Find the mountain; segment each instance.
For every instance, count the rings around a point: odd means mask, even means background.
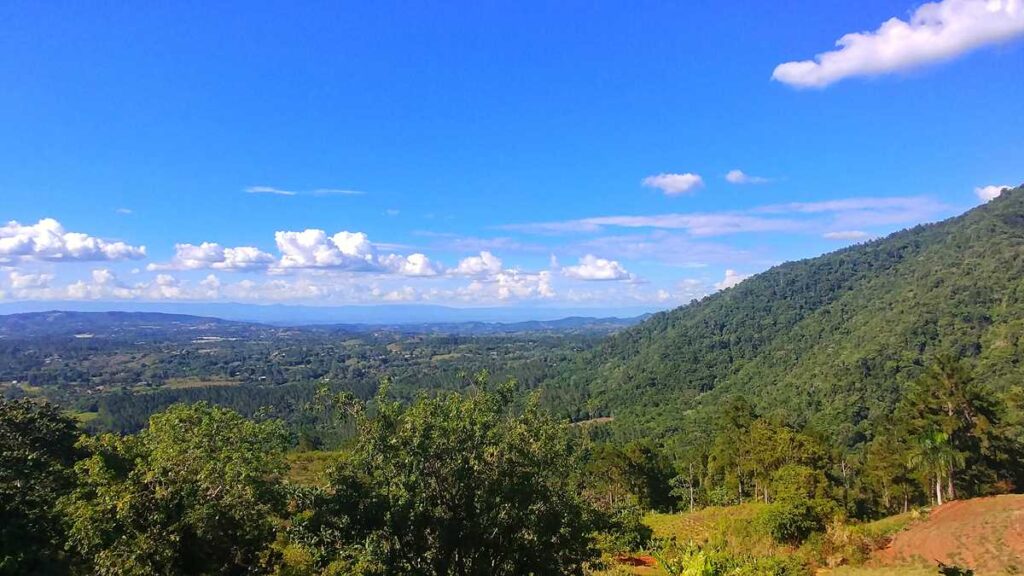
[[[106,312],[112,310],[127,312],[144,312],[213,317],[228,320],[289,326],[323,324],[399,325],[479,322],[484,323],[510,323],[559,320],[571,317],[599,318],[612,315],[622,318],[633,318],[658,310],[647,307],[620,308],[612,310],[597,308],[514,307],[462,308],[434,305],[407,304],[387,305],[310,306],[278,304],[265,305],[236,303],[101,301],[20,301],[0,303],[0,314],[12,314],[58,310],[85,312]]]
[[[133,312],[113,311],[89,312],[53,310],[6,315],[0,315],[0,338],[30,338],[44,336],[76,336],[80,338],[107,337],[142,338],[146,339],[207,336],[236,337],[257,337],[285,331],[287,328],[209,317],[151,312]],[[460,335],[473,336],[515,334],[609,334],[639,323],[648,316],[629,318],[614,318],[572,317],[549,320],[504,323],[492,322],[458,322],[374,324],[317,324],[292,327],[287,331],[365,333]]]
[[[81,338],[110,337],[156,339],[180,335],[190,338],[212,335],[225,336],[252,336],[269,328],[254,324],[229,321],[216,318],[164,313],[107,311],[103,312],[50,311],[36,312],[0,316],[0,338],[25,338],[75,336]]]
[[[552,400],[576,418],[613,415],[615,432],[632,437],[654,432],[666,435],[697,432],[717,401],[729,394],[742,393],[763,413],[772,413],[793,424],[819,430],[837,440],[854,441],[870,421],[886,415],[897,402],[905,385],[917,376],[933,355],[948,350],[970,360],[977,376],[1000,391],[1022,384],[1024,375],[1024,187],[1019,187],[958,217],[892,234],[887,237],[810,259],[783,264],[687,306],[653,316],[645,322],[611,337],[596,349],[582,356],[549,386]],[[585,405],[585,411],[573,412],[573,405]]]

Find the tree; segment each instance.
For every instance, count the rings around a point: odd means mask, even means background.
[[[276,421],[254,422],[226,409],[197,404],[177,405],[150,418],[149,427],[135,436],[106,435],[83,439],[82,445],[91,455],[75,466],[80,485],[60,503],[70,522],[69,544],[85,558],[87,573],[103,575],[182,574],[256,574],[268,565],[269,547],[275,535],[272,519],[283,503],[280,484],[287,438],[282,424]]]
[[[935,496],[937,501],[956,499],[958,487],[972,493],[978,493],[1000,465],[999,460],[1016,451],[1007,449],[1007,440],[1001,432],[1002,408],[998,402],[998,397],[977,381],[966,364],[948,353],[937,357],[925,373],[913,383],[900,408],[904,436],[914,440],[910,456],[915,464],[934,480],[933,484],[945,494]],[[942,478],[933,477],[938,472],[943,474]]]
[[[957,467],[963,465],[965,458],[964,454],[956,450],[950,441],[949,435],[939,430],[932,430],[915,439],[910,455],[909,464],[920,471],[928,477],[934,479],[935,495],[935,503],[942,506],[944,493],[943,488],[944,480],[952,476],[952,471]],[[950,494],[952,489],[948,489],[945,494]]]
[[[651,443],[636,441],[623,446],[610,443],[598,445],[593,450],[586,467],[589,491],[593,493],[592,498],[607,508],[612,508],[626,500],[633,500],[643,508],[664,511],[671,510],[676,500],[671,484],[674,474],[671,462],[664,453]]]
[[[514,382],[490,392],[485,376],[479,377],[477,392],[419,399],[408,409],[385,399],[386,385],[375,400],[376,415],[360,415],[360,436],[350,459],[333,470],[327,487],[311,498],[310,505],[296,517],[291,534],[292,541],[317,553],[319,568],[349,574],[471,575],[582,574],[582,565],[596,556],[592,538],[600,518],[581,495],[580,462],[567,428],[539,410],[535,395],[520,413],[513,412]]]
[[[72,466],[79,454],[75,447],[79,432],[76,423],[50,404],[25,399],[12,401],[0,399],[0,574],[58,573],[65,570],[63,548],[64,535],[59,515],[54,505],[58,498],[69,492],[73,485]]]
[[[716,419],[719,424],[713,444],[709,453],[707,467],[707,478],[704,484],[710,488],[720,486],[737,495],[736,502],[741,502],[746,494],[743,464],[743,453],[755,414],[748,401],[742,396],[730,396],[723,404]]]
[[[885,424],[890,431],[875,438],[867,447],[865,460],[864,481],[875,498],[881,500],[882,510],[887,513],[899,511],[908,512],[911,499],[917,495],[916,483],[912,461],[908,460],[903,443],[899,442],[897,434],[891,432],[893,426]]]

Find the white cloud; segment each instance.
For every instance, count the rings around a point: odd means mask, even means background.
[[[596,281],[622,280],[632,278],[631,274],[616,261],[600,258],[589,254],[579,258],[579,264],[575,266],[567,266],[562,269],[564,276],[580,280]]]
[[[795,230],[801,225],[797,221],[775,218],[768,218],[737,213],[670,213],[642,216],[605,216],[558,222],[547,222],[519,225],[510,225],[503,228],[528,232],[548,233],[581,232],[597,232],[606,227],[680,229],[699,236],[710,236],[737,233]]]
[[[421,253],[415,253],[408,256],[403,256],[396,254],[391,254],[381,258],[381,263],[384,268],[395,273],[407,276],[413,276],[426,277],[438,275],[443,269],[441,266],[434,263],[425,255]]]
[[[120,241],[108,241],[77,232],[67,232],[56,219],[46,218],[33,225],[23,225],[15,221],[9,222],[0,228],[0,261],[23,260],[72,261],[92,261],[137,259],[145,257],[146,251],[145,246],[132,246]]]
[[[151,264],[147,266],[147,270],[179,270],[202,269],[253,270],[266,268],[275,262],[275,257],[252,246],[226,248],[216,243],[204,242],[198,245],[184,243],[175,245],[175,256],[169,264]]]
[[[1002,42],[1024,33],[1024,4],[1019,0],[944,0],[925,4],[916,9],[907,22],[893,17],[874,31],[845,34],[836,43],[837,49],[816,55],[814,60],[787,62],[775,67],[772,79],[797,87],[824,87],[848,77],[878,75],[911,68],[952,58],[981,46]]]
[[[343,231],[329,237],[322,229],[308,229],[301,232],[279,231],[275,233],[275,240],[281,255],[279,266],[283,268],[341,268],[353,270],[370,270],[378,267],[374,248],[366,234],[359,232],[354,233]]]
[[[945,211],[947,207],[941,203],[924,196],[901,196],[897,197],[868,197],[831,200],[816,202],[797,202],[764,206],[747,210],[712,213],[674,213],[634,216],[604,216],[565,221],[506,225],[499,228],[530,233],[587,233],[598,232],[608,227],[684,230],[694,236],[716,236],[741,233],[770,232],[805,233],[822,233],[831,229],[842,229],[899,224],[919,223]]]
[[[365,192],[358,190],[339,188],[320,188],[304,191],[299,191],[282,189],[270,186],[252,186],[245,188],[245,192],[251,194],[263,194],[285,196],[314,196],[318,197],[337,196],[352,196],[365,194]]]
[[[294,196],[298,193],[294,191],[280,189],[268,186],[250,186],[245,189],[245,192],[251,194],[265,194],[287,196]]]
[[[691,173],[661,173],[661,174],[649,176],[643,179],[642,185],[647,187],[659,189],[665,194],[671,196],[692,192],[703,186],[703,180],[701,176]]]
[[[125,215],[129,215],[133,214],[133,210],[128,208],[118,208],[114,211],[118,214]]]
[[[824,233],[822,237],[832,240],[861,240],[869,238],[872,235],[867,232],[858,230],[846,230],[842,231],[833,231]]]
[[[499,273],[503,268],[502,260],[488,251],[485,250],[480,252],[479,256],[468,257],[461,260],[456,268],[451,271],[453,274],[462,275],[473,276],[485,274],[489,275]]]
[[[997,197],[1006,189],[1012,188],[1012,186],[1006,185],[987,185],[989,186],[977,187],[974,191],[978,198],[984,202],[989,202]]]
[[[556,293],[552,285],[552,277],[550,271],[543,271],[536,273],[531,273],[514,270],[504,270],[488,278],[473,280],[469,285],[457,290],[455,294],[459,299],[481,303],[495,300],[500,301],[519,300],[533,298],[555,298]]]
[[[733,184],[759,184],[766,183],[770,181],[768,178],[749,175],[738,169],[735,169],[728,172],[725,176],[726,181]]]
[[[16,271],[12,271],[9,275],[10,287],[14,290],[36,289],[47,288],[54,277],[52,274],[38,273],[23,273]]]
[[[749,275],[741,274],[732,269],[726,269],[723,280],[714,285],[716,289],[723,290],[737,285],[749,277]]]

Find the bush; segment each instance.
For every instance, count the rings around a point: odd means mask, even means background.
[[[770,504],[761,514],[758,520],[763,529],[777,542],[783,544],[798,545],[808,538],[812,533],[823,530],[827,519],[833,515],[836,508],[835,504],[829,501],[821,500],[789,499]]]
[[[645,549],[650,543],[653,533],[652,529],[643,522],[643,511],[639,505],[635,503],[620,506],[611,513],[609,525],[598,538],[598,547],[604,552],[610,554],[618,554]]]

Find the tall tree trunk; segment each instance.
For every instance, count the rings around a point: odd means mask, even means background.
[[[937,505],[940,506],[943,504],[942,477],[942,474],[937,474],[935,488]]]
[[[947,500],[951,501],[956,499],[956,493],[955,488],[953,484],[953,472],[952,467],[947,473]]]
[[[689,465],[689,509],[692,513],[694,506],[694,487],[693,466],[692,461]]]

